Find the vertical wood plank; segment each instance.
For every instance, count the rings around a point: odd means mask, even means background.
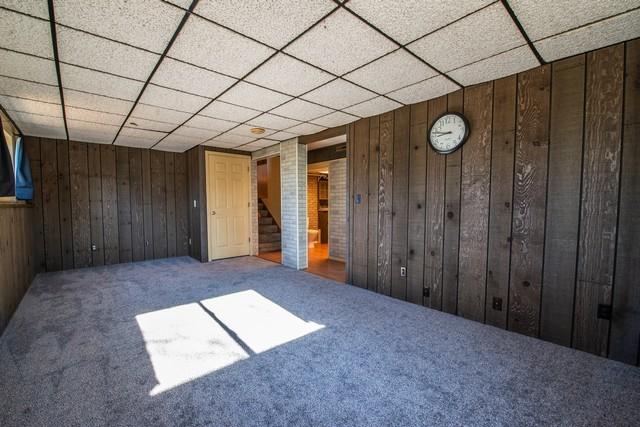
[[[191,244],[190,245],[190,256],[200,261],[201,257],[200,234],[199,230],[200,226],[200,210],[199,206],[194,206],[194,201],[197,205],[199,198],[198,186],[199,184],[199,174],[198,170],[199,166],[198,157],[198,152],[197,148],[192,148],[188,153],[189,201],[189,211],[190,233]]]
[[[490,189],[493,95],[493,84],[489,82],[465,89],[464,109],[466,117],[475,126],[462,150],[461,196],[459,264],[458,313],[465,318],[483,322],[485,313],[486,284]]]
[[[142,177],[142,189],[143,211],[144,246],[144,259],[147,260],[154,259],[154,247],[153,230],[152,207],[151,184],[151,173],[150,150],[142,150],[141,153]]]
[[[584,99],[585,55],[579,55],[552,64],[551,113],[550,126],[549,165],[547,195],[547,211],[544,260],[544,269],[540,319],[540,338],[567,346],[571,346],[571,338],[575,283],[575,271],[578,243],[578,221],[580,209],[580,197],[583,133]]]
[[[74,265],[72,216],[71,211],[70,165],[69,164],[69,143],[65,140],[60,140],[56,141],[57,149],[58,175],[59,206],[62,266],[62,270],[72,269]]]
[[[165,153],[165,172],[166,194],[166,211],[167,243],[167,257],[176,257],[176,203],[175,180],[175,158],[174,153]]]
[[[446,156],[445,167],[445,209],[443,239],[443,268],[442,291],[442,310],[452,314],[457,313],[459,252],[460,216],[461,163],[462,159],[462,151],[458,150]],[[464,91],[460,90],[448,95],[448,111],[462,113],[464,109]]]
[[[494,81],[493,124],[493,128],[491,152],[491,177],[487,266],[487,283],[485,309],[485,322],[490,325],[505,329],[507,326],[509,275],[511,248],[511,237],[514,157],[517,77],[515,75]],[[493,308],[493,298],[501,298],[501,310]]]
[[[428,289],[423,298],[423,305],[440,310],[442,306],[443,243],[444,188],[445,176],[445,156],[437,153],[428,145],[427,150],[425,236],[425,248],[424,287]],[[440,115],[446,112],[447,106],[447,97],[443,96],[429,101],[429,128]]]
[[[42,182],[42,199],[44,240],[45,244],[45,262],[47,271],[57,271],[62,269],[62,257],[60,227],[59,204],[58,177],[57,145],[55,140],[41,138],[41,160]]]
[[[411,105],[410,132],[410,146],[408,194],[408,249],[407,272],[407,301],[421,305],[423,299],[425,236],[426,155],[427,145],[426,139],[428,122],[428,101]]]
[[[92,253],[92,266],[104,265],[104,236],[102,204],[102,184],[100,166],[100,146],[96,144],[85,144],[87,150],[88,162],[87,160],[89,179],[90,222]]]
[[[598,317],[598,304],[610,305],[614,270],[620,163],[624,62],[624,45],[620,44],[587,54],[587,66],[585,104],[585,134],[583,168],[583,187],[580,220],[580,232],[573,342],[575,348],[605,356],[607,352],[610,320]]]
[[[129,149],[126,147],[118,146],[116,149],[116,169],[117,191],[118,221],[119,262],[132,262],[132,217],[130,183]]]
[[[550,91],[550,66],[546,65],[518,75],[515,167],[511,257],[511,272],[509,298],[508,329],[536,337],[539,331],[540,294],[541,290],[543,254],[544,248],[545,204],[547,172]]]
[[[69,141],[69,155],[71,198],[71,207],[73,236],[74,268],[80,268],[92,265],[91,239],[91,214],[89,188],[88,163],[88,155],[87,144]]]
[[[150,154],[151,180],[152,223],[154,248],[153,253],[154,258],[163,258],[167,257],[167,212],[165,164],[164,153],[160,151],[152,150]]]
[[[176,256],[186,256],[189,252],[188,240],[189,236],[189,230],[188,211],[189,207],[188,192],[188,185],[186,153],[179,153],[175,155],[175,195],[176,217]]]
[[[640,210],[640,45],[640,38],[626,43],[626,74],[624,100],[623,144],[622,155],[617,253],[614,286],[609,357],[630,364],[640,364],[640,283],[638,279],[640,275],[640,224],[637,217]]]
[[[355,123],[354,140],[354,202],[352,215],[353,219],[353,239],[354,243],[352,255],[352,283],[357,286],[367,288],[367,276],[368,270],[367,265],[368,249],[366,244],[367,240],[368,226],[368,195],[369,133],[369,119],[361,119]]]
[[[392,258],[391,271],[391,294],[394,298],[407,299],[407,278],[401,274],[401,268],[407,266],[407,241],[408,219],[408,192],[410,141],[410,106],[405,106],[394,111],[394,164],[392,227],[392,243],[391,254]]]
[[[378,274],[377,281],[377,292],[387,295],[391,295],[391,256],[393,183],[393,137],[394,123],[393,111],[380,115],[379,159],[378,202],[378,233],[377,270]]]
[[[111,145],[100,145],[101,173],[103,222],[104,254],[104,260],[106,265],[119,263],[119,238],[117,194],[116,167],[116,157],[115,146]]]
[[[33,207],[34,205],[33,219],[34,257],[35,274],[46,271],[45,247],[44,236],[42,184],[41,161],[41,140],[37,137],[25,136],[25,149],[29,157],[32,171],[32,178],[34,190]]]
[[[374,291],[377,289],[377,278],[378,232],[378,181],[379,159],[379,132],[380,116],[374,116],[369,119],[370,124],[369,135],[368,193],[369,204],[368,209],[368,246],[367,267],[368,271],[367,276],[367,288]]]
[[[143,185],[142,160],[142,154],[143,150],[135,148],[128,148],[129,158],[130,195],[131,215],[131,239],[132,261],[140,261],[145,259],[145,237],[144,214]]]

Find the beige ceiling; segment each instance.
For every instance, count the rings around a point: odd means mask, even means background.
[[[26,135],[183,152],[199,144],[253,151],[296,136],[313,133],[454,91],[459,88],[509,75],[552,61],[640,36],[640,0],[405,0],[353,0],[349,1],[311,0],[282,1],[270,0],[53,0],[54,38],[47,0],[0,0],[0,104]],[[263,127],[267,131],[258,138],[250,131],[252,127]]]

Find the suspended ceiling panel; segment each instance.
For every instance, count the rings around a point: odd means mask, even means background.
[[[467,86],[520,72],[539,65],[534,48],[546,62],[640,37],[640,0],[511,0],[504,2],[485,0],[412,0],[401,2],[390,0],[302,0],[294,2],[199,0],[191,13],[192,0],[54,0],[56,46],[55,50],[48,1],[0,0],[0,103],[25,134],[178,151],[200,144],[251,151],[299,135],[309,134],[442,95]],[[263,135],[250,132],[253,126],[265,128]],[[63,101],[69,135],[64,131]]]

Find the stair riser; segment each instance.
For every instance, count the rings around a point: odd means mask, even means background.
[[[259,225],[259,233],[262,234],[274,233],[278,233],[278,229],[277,225],[269,224],[271,225]]]
[[[280,242],[274,242],[272,243],[263,243],[259,244],[259,252],[269,252],[274,251],[281,250],[281,246]]]
[[[279,242],[281,241],[281,237],[280,233],[271,233],[267,234],[260,234],[259,237],[259,241],[260,243],[267,242]]]
[[[271,225],[275,222],[274,221],[272,217],[260,217],[259,220],[259,224],[262,225]]]

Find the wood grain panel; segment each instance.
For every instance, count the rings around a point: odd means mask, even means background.
[[[151,178],[150,176],[151,188],[152,216],[152,229],[154,246],[153,253],[154,258],[163,258],[167,257],[167,212],[165,164],[164,152],[152,150],[150,154],[150,158]]]
[[[167,249],[167,257],[176,257],[176,208],[175,185],[175,157],[174,153],[165,153],[165,183],[166,203]]]
[[[407,278],[401,274],[401,268],[407,266],[407,247],[409,166],[410,144],[410,106],[406,106],[394,111],[394,125],[393,162],[394,166],[392,224],[392,242],[391,255],[392,259],[391,270],[391,295],[396,298],[407,299]]]
[[[368,254],[367,242],[368,228],[368,169],[369,161],[368,157],[369,151],[369,119],[364,119],[357,121],[354,125],[354,151],[353,164],[358,173],[354,177],[354,202],[352,215],[353,221],[353,240],[355,244],[352,249],[352,283],[357,286],[367,288],[367,276],[368,268],[367,264]]]
[[[130,190],[131,215],[132,257],[132,261],[141,261],[145,259],[145,237],[144,214],[143,185],[142,162],[142,150],[129,148],[129,168]]]
[[[462,152],[459,268],[458,301],[458,313],[463,317],[478,321],[484,321],[485,307],[488,236],[488,227],[490,192],[491,157],[492,136],[493,84],[490,82],[465,89],[464,112],[473,128]]]
[[[25,149],[30,160],[32,172],[32,178],[34,190],[34,197],[33,202],[34,208],[33,217],[33,232],[34,244],[33,246],[34,256],[35,274],[46,271],[45,247],[44,236],[43,211],[42,194],[42,184],[41,167],[40,138],[27,136],[25,138]]]
[[[551,110],[548,183],[547,190],[547,211],[544,259],[544,270],[540,320],[540,338],[567,346],[571,346],[571,338],[575,282],[575,271],[578,243],[578,220],[580,209],[580,196],[582,157],[584,102],[585,55],[580,55],[552,64]]]
[[[410,129],[410,148],[408,194],[408,249],[407,272],[407,300],[416,304],[422,304],[424,281],[424,267],[425,239],[424,234],[425,226],[426,156],[427,144],[426,140],[428,121],[428,102],[422,102],[411,106]]]
[[[92,262],[92,266],[104,265],[104,232],[102,212],[102,189],[100,153],[100,146],[96,144],[87,144],[87,161],[89,181],[90,222],[90,230]]]
[[[368,213],[368,232],[367,241],[368,245],[367,266],[367,288],[374,291],[377,289],[377,283],[378,227],[378,183],[379,161],[379,134],[380,116],[375,116],[370,119],[369,142],[368,191],[369,206]]]
[[[640,364],[640,283],[638,279],[640,275],[640,224],[637,217],[640,210],[640,46],[640,39],[626,43],[626,75],[624,99],[623,142],[621,172],[617,253],[614,285],[609,357],[630,364]]]
[[[515,132],[515,120],[517,79],[515,75],[494,81],[494,91],[491,157],[491,177],[487,263],[487,283],[485,307],[485,323],[505,329],[507,324],[509,277],[511,246],[511,237]],[[499,309],[492,306],[494,298],[500,298]]]
[[[452,314],[457,314],[459,252],[461,185],[461,173],[462,151],[459,150],[446,156],[445,165],[445,207],[443,238],[443,267],[442,290],[442,310]],[[459,90],[447,96],[448,111],[462,113],[464,109],[464,90]]]
[[[120,262],[132,262],[132,236],[131,203],[129,155],[129,148],[118,146],[116,149],[116,168],[117,190],[118,224],[119,257]]]
[[[425,233],[425,250],[424,287],[429,289],[428,294],[423,297],[423,305],[437,309],[442,309],[443,237],[444,220],[445,162],[446,156],[436,153],[428,144],[427,151]],[[443,96],[429,101],[429,128],[440,115],[446,112],[447,106],[447,97]]]
[[[74,267],[73,250],[73,234],[71,204],[70,170],[69,161],[69,145],[67,141],[63,140],[56,140],[57,150],[58,174],[59,209],[60,223],[62,269],[66,270]]]
[[[377,287],[377,292],[387,295],[391,295],[391,257],[393,185],[393,134],[394,118],[393,111],[380,115],[379,157],[378,208],[378,239],[377,264],[378,268]]]
[[[153,223],[153,213],[151,187],[151,170],[150,151],[142,151],[141,161],[142,171],[142,189],[143,211],[144,243],[144,259],[149,260],[154,258],[154,246]]]
[[[89,195],[88,156],[87,144],[70,141],[69,144],[69,155],[71,198],[72,227],[73,233],[74,267],[77,268],[87,267],[92,264],[91,241],[91,213]]]
[[[614,273],[620,163],[624,62],[624,46],[620,44],[588,54],[586,64],[585,123],[582,201],[581,205],[578,267],[574,321],[573,344],[575,348],[606,356],[610,322],[604,318],[598,318],[598,304],[610,305]]]
[[[550,66],[546,65],[518,75],[516,139],[511,261],[511,269],[508,326],[510,330],[533,336],[538,336],[544,241],[546,182],[547,170],[550,88]]]
[[[41,156],[42,192],[43,226],[45,249],[45,259],[46,271],[57,271],[62,269],[62,257],[60,227],[59,204],[58,177],[57,145],[55,140],[41,138],[40,144]]]
[[[118,217],[118,200],[116,174],[116,157],[115,146],[111,145],[100,145],[101,170],[103,230],[104,242],[104,260],[106,265],[119,263],[119,240]]]
[[[189,252],[189,246],[188,242],[189,236],[188,208],[189,204],[188,195],[188,182],[187,169],[186,154],[182,153],[176,153],[175,158],[175,196],[176,218],[176,256],[186,256]]]

